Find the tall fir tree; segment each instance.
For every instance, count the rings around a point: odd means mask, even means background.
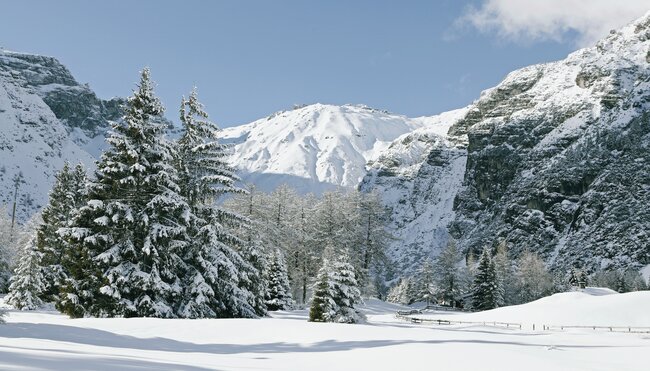
[[[187,236],[186,232],[191,218],[190,208],[179,193],[177,173],[172,163],[176,157],[173,146],[163,138],[166,127],[161,103],[155,95],[149,69],[142,70],[140,84],[129,99],[123,123],[115,123],[107,141],[111,147],[98,162],[94,180],[89,183],[87,204],[80,208],[72,227],[64,229],[64,234],[75,246],[70,250],[82,265],[70,268],[75,272],[66,286],[60,307],[69,315],[176,317],[174,304],[181,293],[181,283],[177,274],[184,264],[179,255],[186,246]]]
[[[265,272],[267,285],[265,301],[267,307],[269,311],[284,310],[290,310],[293,306],[293,302],[285,260],[280,250],[276,249],[271,255],[268,266]]]
[[[7,303],[21,310],[31,310],[36,309],[43,304],[40,297],[45,289],[45,285],[44,278],[41,271],[41,259],[42,255],[37,249],[35,236],[31,236],[23,246],[20,252],[19,259],[13,275],[10,281],[9,293],[5,299]]]
[[[496,308],[498,299],[498,289],[495,268],[489,249],[485,248],[479,260],[472,292],[472,308],[478,310],[487,310]]]
[[[178,150],[175,163],[178,170],[182,196],[187,200],[192,217],[189,230],[190,243],[183,249],[185,273],[184,287],[179,312],[182,317],[252,317],[265,314],[261,268],[259,245],[241,240],[232,231],[242,227],[247,219],[218,205],[214,201],[225,195],[246,192],[234,185],[238,179],[233,168],[227,163],[229,146],[218,142],[218,127],[211,122],[198,99],[195,88],[187,100],[183,99],[180,111],[180,119],[183,126],[183,134],[178,141]]]
[[[48,204],[42,211],[42,222],[37,230],[37,245],[42,257],[41,262],[46,285],[41,298],[46,301],[58,301],[60,291],[68,279],[67,267],[70,263],[68,254],[69,244],[58,232],[59,229],[69,227],[73,221],[76,210],[86,202],[86,173],[83,165],[79,164],[73,168],[66,162],[63,167],[56,175],[54,186],[50,192]]]

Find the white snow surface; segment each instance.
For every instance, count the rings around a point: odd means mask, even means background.
[[[365,173],[366,162],[375,158],[397,137],[427,124],[426,118],[411,118],[359,105],[341,105],[314,104],[287,111],[283,111],[245,125],[222,129],[221,136],[227,141],[235,144],[232,164],[242,171],[243,181],[253,183],[267,192],[284,182],[303,192],[320,192],[338,187],[356,187]]]
[[[433,368],[447,370],[646,370],[650,339],[648,334],[613,333],[589,330],[552,331],[506,329],[470,325],[438,326],[414,324],[396,319],[393,312],[404,307],[369,299],[364,308],[369,323],[356,325],[306,322],[307,310],[277,312],[269,319],[172,320],[144,318],[116,319],[70,319],[54,312],[42,311],[27,312],[9,311],[6,325],[0,325],[0,369],[16,370],[280,370],[428,370]],[[577,321],[576,312],[584,313],[585,320],[625,324],[650,324],[647,309],[650,305],[650,292],[595,296],[583,293],[560,294],[525,305],[472,314],[457,314],[454,318],[536,321],[542,316],[566,324]]]

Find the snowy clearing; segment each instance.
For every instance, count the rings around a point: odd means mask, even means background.
[[[176,370],[393,370],[445,369],[518,370],[524,368],[532,370],[647,370],[647,354],[650,349],[650,334],[615,333],[587,330],[553,331],[512,330],[479,326],[437,326],[408,323],[395,318],[394,311],[405,308],[370,299],[364,308],[369,324],[357,325],[306,322],[307,311],[280,312],[266,319],[186,320],[169,320],[145,318],[125,319],[70,319],[55,312],[42,311],[32,312],[9,311],[6,325],[0,325],[0,369],[15,370],[133,370],[137,369]],[[596,296],[592,293],[571,293],[559,294],[524,305],[471,314],[432,313],[428,316],[463,318],[469,320],[545,321],[555,324],[572,324],[580,319],[575,313],[584,313],[584,319],[613,324],[650,325],[650,291]]]

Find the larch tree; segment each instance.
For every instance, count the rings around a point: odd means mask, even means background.
[[[9,280],[12,274],[12,263],[15,253],[15,240],[11,225],[12,225],[8,210],[4,207],[0,206],[0,292],[7,292],[9,288]]]
[[[553,281],[553,277],[548,271],[543,260],[536,254],[532,252],[526,251],[518,258],[516,277],[516,287],[518,303],[525,303],[536,300],[553,293],[554,288]]]
[[[462,272],[459,264],[462,259],[462,256],[454,240],[450,240],[446,247],[442,250],[435,263],[435,270],[437,290],[437,295],[442,303],[456,307],[463,292]]]

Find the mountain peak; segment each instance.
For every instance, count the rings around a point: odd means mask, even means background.
[[[261,176],[265,177],[264,188],[271,189],[285,181],[304,191],[313,191],[318,192],[340,186],[349,187],[356,186],[365,173],[365,164],[390,144],[394,139],[423,125],[422,121],[361,105],[336,105],[316,103],[298,107],[294,110],[277,112],[269,116],[246,125],[223,129],[222,134],[224,139],[236,145],[233,161],[236,166],[244,172],[243,179],[258,183]]]

